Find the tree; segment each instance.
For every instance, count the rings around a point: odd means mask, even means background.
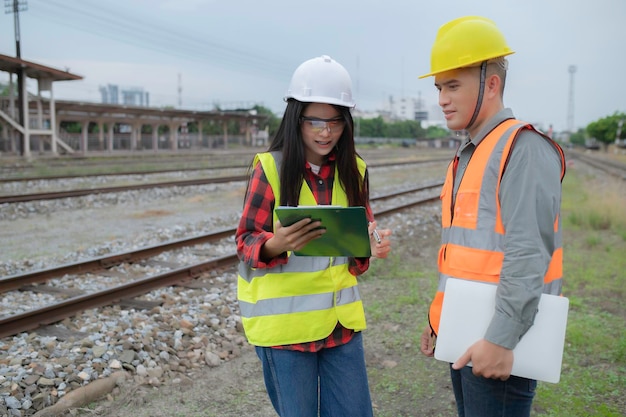
[[[265,124],[269,126],[268,133],[272,138],[277,131],[281,121],[281,118],[277,117],[270,109],[259,105],[255,105],[252,109],[256,110],[258,115],[267,117]],[[265,126],[258,125],[259,130],[265,129]]]
[[[431,125],[433,126],[429,126],[426,130],[426,137],[427,139],[431,139],[444,138],[450,136],[450,131],[447,129],[439,126]]]
[[[624,113],[615,112],[613,115],[605,117],[589,124],[586,128],[586,131],[589,136],[604,144],[605,148],[609,144],[615,142],[619,121],[623,119],[626,124],[626,114]],[[623,126],[619,139],[626,138],[626,126]]]
[[[577,132],[572,133],[569,138],[569,140],[572,144],[580,146],[584,146],[585,144],[586,134],[585,129],[580,128]]]
[[[385,137],[385,123],[382,117],[378,115],[378,117],[370,119],[360,119],[360,133],[361,137]]]

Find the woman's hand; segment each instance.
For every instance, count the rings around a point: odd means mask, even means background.
[[[293,251],[302,249],[309,242],[322,236],[327,231],[321,227],[321,221],[313,221],[309,218],[305,218],[289,226],[283,226],[277,219],[273,236],[264,243],[262,250],[262,254],[265,259],[270,259],[287,251]]]
[[[373,257],[382,258],[386,258],[389,254],[391,250],[391,243],[390,236],[392,235],[392,231],[389,229],[376,229],[377,223],[374,221],[369,223],[368,227],[368,231],[370,238],[371,252]],[[376,236],[380,237],[380,242],[377,241]]]

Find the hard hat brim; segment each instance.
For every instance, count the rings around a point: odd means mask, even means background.
[[[515,51],[511,51],[503,54],[501,53],[493,56],[489,56],[483,59],[482,59],[456,66],[450,66],[446,68],[431,72],[424,75],[418,76],[418,79],[422,79],[430,76],[434,76],[441,73],[457,69],[466,68],[472,67],[485,61],[496,58],[503,57],[510,55],[515,53]]]

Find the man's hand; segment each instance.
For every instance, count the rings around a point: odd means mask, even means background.
[[[474,375],[494,379],[507,380],[510,376],[514,358],[513,351],[490,342],[483,338],[468,348],[466,352],[452,365],[453,369],[458,370],[464,367],[471,361],[472,363],[472,371]]]
[[[423,354],[430,357],[434,356],[435,344],[436,337],[433,335],[431,327],[428,324],[421,335],[421,344],[420,349]]]

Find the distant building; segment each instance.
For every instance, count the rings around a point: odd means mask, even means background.
[[[133,106],[149,107],[149,93],[144,91],[144,89],[140,87],[133,87],[122,89],[117,85],[109,84],[105,86],[100,86],[99,90],[101,94],[102,103],[107,104],[121,104]]]
[[[119,87],[116,85],[109,84],[105,86],[100,86],[99,88],[101,95],[103,104],[119,104]]]
[[[390,95],[381,112],[386,114],[390,120],[416,120],[416,113],[419,107],[418,99],[404,97],[397,99]]]
[[[143,88],[135,87],[120,91],[122,92],[122,104],[128,105],[145,107],[149,107],[149,93],[144,91]]]

